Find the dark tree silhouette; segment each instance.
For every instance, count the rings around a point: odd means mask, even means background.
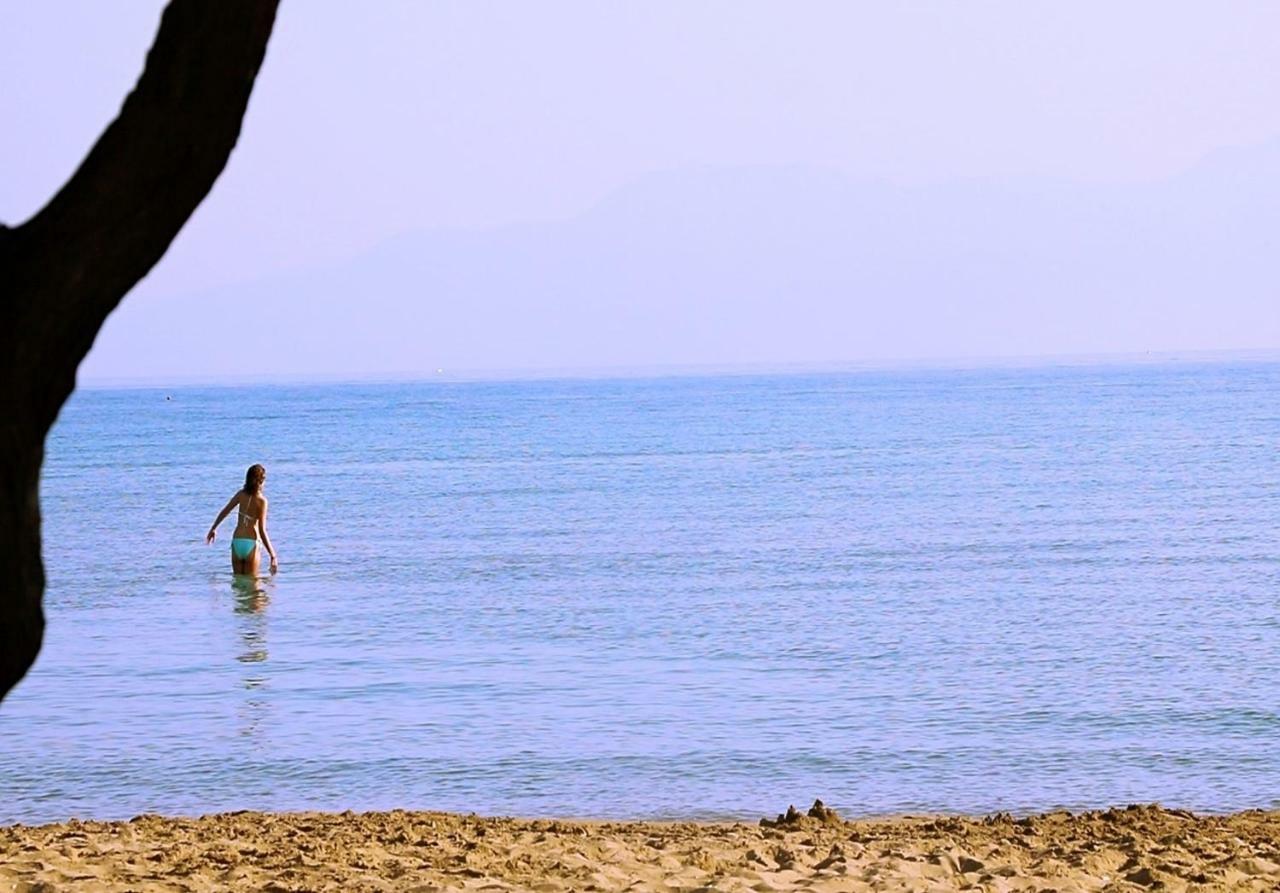
[[[41,600],[45,583],[41,552],[38,482],[47,433],[74,387],[76,371],[108,314],[157,262],[221,173],[239,134],[241,123],[275,18],[278,0],[174,0],[166,7],[141,79],[74,175],[44,208],[18,228],[0,227],[0,700],[23,676],[38,655],[44,628]]]

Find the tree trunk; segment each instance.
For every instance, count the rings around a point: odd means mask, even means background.
[[[166,9],[140,81],[73,177],[41,211],[17,228],[0,227],[0,700],[22,677],[38,655],[44,627],[41,599],[44,590],[38,487],[45,436],[74,387],[76,371],[109,313],[161,257],[220,174],[234,145],[275,18],[277,0],[172,0]]]

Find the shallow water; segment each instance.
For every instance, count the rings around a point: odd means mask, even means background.
[[[37,667],[0,709],[0,821],[244,809],[418,808],[530,815],[751,818],[819,797],[846,813],[1023,811],[1150,800],[1211,812],[1280,804],[1280,579],[1275,558],[1279,513],[1280,364],[1241,363],[739,377],[78,391],[50,435],[43,487],[50,629]],[[254,460],[269,467],[270,531],[282,557],[282,574],[258,583],[232,581],[227,555],[232,523],[206,548],[202,533]]]

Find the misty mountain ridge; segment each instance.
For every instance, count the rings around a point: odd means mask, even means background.
[[[506,368],[871,360],[904,357],[1094,353],[1187,347],[1252,348],[1280,345],[1275,299],[1280,273],[1274,242],[1280,218],[1280,142],[1216,154],[1179,177],[1155,183],[1115,186],[1038,181],[973,181],[912,187],[854,180],[831,171],[806,167],[689,168],[642,176],[574,219],[473,231],[438,230],[405,234],[350,262],[194,296],[149,296],[124,305],[108,325],[162,327],[150,367],[190,369],[198,340],[185,334],[192,318],[225,328],[230,317],[248,322],[238,337],[270,367],[274,339],[299,339],[323,355],[329,371],[400,371],[477,366],[481,357],[502,356]]]

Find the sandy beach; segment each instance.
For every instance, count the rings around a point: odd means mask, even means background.
[[[1209,818],[1150,805],[1072,815],[1064,811],[1022,818],[999,815],[980,818],[920,817],[846,821],[820,808],[761,823],[691,823],[530,820],[422,812],[273,814],[242,812],[191,819],[142,816],[126,822],[73,821],[36,827],[11,826],[0,829],[0,891],[19,893],[62,891],[337,891],[534,890],[732,891],[1011,890],[1272,890],[1280,886],[1280,813],[1253,811]]]

